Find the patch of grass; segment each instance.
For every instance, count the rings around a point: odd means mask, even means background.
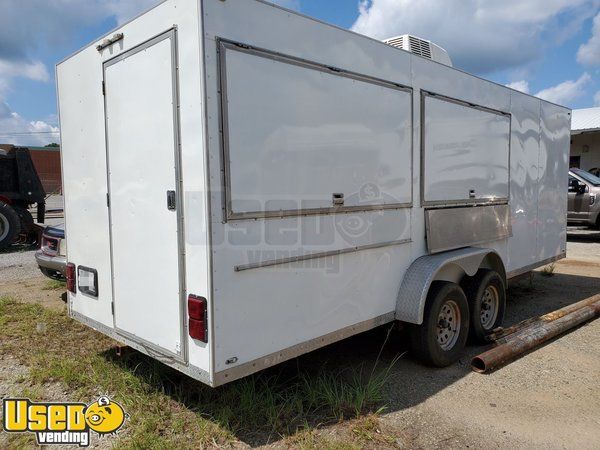
[[[370,415],[356,422],[352,428],[352,432],[362,441],[373,441],[378,433],[380,433],[378,420],[376,416]]]
[[[40,386],[34,385],[35,386],[24,387],[21,391],[20,397],[28,399],[32,401],[40,401],[45,400],[42,395],[44,395],[43,390]]]
[[[355,448],[349,444],[312,438],[307,428],[378,413],[383,407],[383,389],[395,360],[384,367],[330,369],[303,368],[288,363],[214,389],[206,386],[136,351],[131,351],[118,358],[114,350],[116,342],[70,319],[63,313],[34,304],[20,303],[10,298],[0,298],[0,353],[9,352],[30,367],[29,383],[33,386],[58,381],[69,387],[72,400],[88,402],[105,392],[122,404],[131,417],[126,426],[127,430],[119,439],[117,448],[182,448],[230,445],[238,438],[255,443],[264,443],[280,436],[299,436],[298,446],[305,448]],[[373,431],[367,425],[359,425],[356,434],[358,440],[368,440]]]
[[[34,433],[6,433],[8,436],[7,440],[9,449],[31,449],[37,447]]]
[[[362,448],[362,446],[349,440],[341,440],[328,436],[324,436],[313,429],[307,429],[298,432],[288,440],[291,446],[303,450],[319,450],[323,449],[334,450],[357,450]]]
[[[46,281],[46,282],[42,288],[42,290],[66,290],[66,281],[62,280],[59,280],[51,279]]]
[[[386,446],[384,447],[393,446],[397,446],[398,442],[398,439],[383,432],[378,415],[371,414],[357,419],[354,422],[351,427],[353,433],[357,439],[363,446],[366,444],[373,444],[377,447]]]
[[[540,273],[541,275],[546,277],[550,277],[554,276],[555,266],[555,264],[553,263],[549,265],[544,267],[541,271]]]

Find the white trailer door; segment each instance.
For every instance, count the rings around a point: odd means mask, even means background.
[[[177,134],[177,92],[175,64],[175,33],[168,32],[105,63],[104,72],[108,159],[114,306],[115,326],[119,332],[147,346],[155,347],[159,351],[183,359],[182,295],[184,288],[180,246],[180,223],[179,162]]]

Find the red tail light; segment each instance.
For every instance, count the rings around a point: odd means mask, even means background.
[[[75,264],[71,263],[67,263],[66,268],[66,270],[67,290],[73,293],[76,293],[76,285]]]
[[[196,296],[190,294],[188,297],[188,322],[189,334],[192,338],[203,342],[207,342],[208,335],[207,328],[207,300],[203,297]]]

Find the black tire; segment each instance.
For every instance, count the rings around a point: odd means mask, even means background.
[[[9,205],[1,201],[0,202],[0,249],[7,247],[12,244],[20,233],[20,219],[16,211]]]
[[[19,217],[21,229],[21,233],[28,233],[33,230],[34,225],[34,221],[32,216],[30,212],[25,208],[21,206],[13,206],[13,208]]]
[[[495,271],[487,269],[480,269],[472,279],[467,283],[466,290],[471,316],[470,336],[473,341],[477,343],[487,343],[486,336],[491,333],[494,329],[501,326],[503,321],[506,307],[506,292],[504,282],[500,275]]]
[[[425,364],[437,367],[446,367],[457,361],[462,354],[468,337],[469,327],[469,308],[467,299],[461,287],[455,283],[440,281],[436,281],[431,284],[428,294],[424,312],[424,320],[422,325],[410,325],[409,334],[412,352],[415,357]],[[452,339],[445,342],[440,341],[448,338],[448,334],[443,334],[451,328],[452,322],[439,318],[447,308],[454,310],[457,315],[458,327],[451,333]]]

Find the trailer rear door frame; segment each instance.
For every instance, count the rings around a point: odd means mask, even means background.
[[[172,28],[103,63],[104,101],[106,144],[110,247],[112,278],[113,324],[117,333],[156,352],[180,362],[187,362],[188,356],[187,346],[186,305],[182,180],[179,120],[179,100],[176,28]],[[130,239],[120,239],[121,248],[126,241],[134,244],[127,249],[115,249],[115,206],[126,199],[118,197],[118,192],[111,192],[114,177],[111,156],[115,159],[115,149],[110,149],[111,135],[109,108],[112,92],[107,73],[108,68],[143,52],[155,51],[167,40],[170,54],[170,84],[162,86],[154,85],[148,96],[158,95],[159,89],[170,90],[170,113],[158,104],[145,113],[147,117],[154,110],[157,119],[168,120],[165,116],[172,116],[171,144],[164,141],[164,148],[144,148],[140,138],[126,149],[121,147],[118,151],[135,154],[141,171],[152,177],[153,184],[165,185],[161,192],[152,192],[152,185],[146,185],[145,196],[135,186],[144,184],[144,175],[134,180],[135,167],[129,166],[131,177],[129,181],[126,168],[119,187],[121,192],[130,191],[131,205],[121,208],[121,212],[128,211],[140,214],[135,219],[131,217],[129,225],[121,216],[121,234],[125,233]],[[167,133],[166,128],[154,125],[146,128],[148,133]],[[150,233],[152,237],[147,243],[136,243],[135,237]],[[148,296],[137,290],[128,289],[129,285],[146,287]],[[143,233],[136,233],[132,228],[135,221],[137,227],[150,227]],[[150,58],[145,62],[154,64],[162,62],[158,55]],[[162,159],[152,154],[152,149],[165,152]],[[156,70],[145,70],[152,76],[162,68],[155,66]],[[155,251],[154,245],[163,241],[162,250]],[[137,277],[138,281],[129,280],[123,281],[125,277]],[[117,278],[121,279],[119,289],[115,288]],[[116,251],[122,252],[120,258],[115,258]],[[167,147],[173,147],[171,156]],[[174,251],[170,252],[168,247],[174,247]],[[120,269],[115,263],[119,259]],[[123,105],[127,100],[120,99]]]

